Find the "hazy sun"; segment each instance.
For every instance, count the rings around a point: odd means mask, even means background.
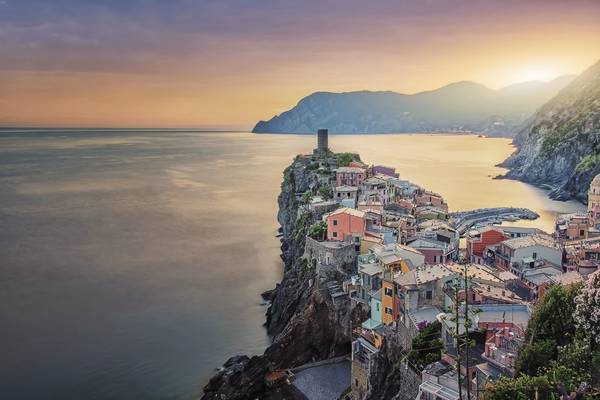
[[[514,80],[518,82],[523,81],[548,81],[559,76],[559,72],[555,68],[549,67],[533,67],[517,71],[514,75]]]

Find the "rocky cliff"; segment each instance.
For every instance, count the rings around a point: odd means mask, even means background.
[[[519,149],[502,165],[510,169],[506,177],[521,180],[550,189],[550,197],[561,200],[574,198],[583,202],[587,202],[587,190],[593,177],[600,172],[600,60],[578,77],[541,108],[526,124],[514,140]]]
[[[316,92],[304,98],[293,108],[267,121],[260,121],[252,132],[261,133],[267,132],[282,133],[308,133],[325,126],[333,133],[370,133],[456,131],[471,131],[493,135],[513,135],[518,127],[539,107],[551,98],[573,78],[567,75],[550,82],[527,82],[514,85],[498,90],[494,90],[473,82],[457,82],[435,90],[409,95],[387,91],[383,92],[362,91],[342,93]]]
[[[302,398],[290,385],[268,386],[264,378],[269,372],[294,367],[310,362],[349,353],[352,326],[365,318],[359,310],[354,310],[334,304],[326,287],[320,283],[313,268],[302,258],[306,232],[311,223],[321,217],[306,211],[300,206],[297,194],[320,187],[317,170],[310,168],[310,159],[298,157],[285,171],[280,195],[278,199],[279,207],[278,219],[281,225],[282,239],[282,256],[285,266],[283,279],[274,290],[264,294],[272,303],[268,310],[266,327],[273,340],[263,355],[250,358],[243,356],[235,357],[227,361],[221,369],[204,388],[203,399],[208,400]]]
[[[414,400],[417,396],[421,379],[420,373],[415,372],[408,363],[406,355],[408,354],[405,344],[399,334],[390,330],[386,334],[381,347],[373,361],[368,379],[369,381],[369,390],[364,400]]]

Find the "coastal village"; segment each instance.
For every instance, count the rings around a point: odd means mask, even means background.
[[[594,179],[589,189],[588,212],[557,216],[554,232],[510,224],[520,219],[534,219],[538,216],[526,209],[489,209],[452,213],[443,197],[404,179],[392,166],[368,165],[352,154],[334,154],[328,149],[328,130],[318,130],[318,148],[311,154],[298,156],[304,168],[318,171],[317,189],[296,194],[301,212],[317,214],[321,218],[308,228],[303,257],[307,265],[315,270],[318,281],[310,283],[326,287],[333,303],[346,308],[362,307],[369,314],[352,331],[350,386],[343,395],[347,399],[363,400],[371,390],[369,378],[385,339],[401,343],[402,354],[396,354],[396,362],[407,371],[407,380],[396,384],[412,398],[424,400],[481,399],[501,376],[514,377],[516,357],[525,340],[525,332],[535,306],[550,288],[556,285],[567,287],[586,281],[598,273],[600,256],[600,175]],[[474,343],[461,347],[459,337],[466,335]]]

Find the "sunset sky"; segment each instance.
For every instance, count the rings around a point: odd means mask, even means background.
[[[269,118],[295,105],[299,99],[315,91],[390,90],[407,93],[431,89],[459,80],[472,80],[494,88],[529,79],[547,80],[560,75],[578,73],[600,58],[600,1],[404,1],[394,0],[384,1],[156,0],[0,0],[0,126],[81,126],[251,128],[257,120]]]

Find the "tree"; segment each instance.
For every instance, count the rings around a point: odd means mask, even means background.
[[[318,193],[323,199],[329,199],[333,198],[333,192],[331,187],[327,186],[323,186],[319,188]]]
[[[318,241],[322,241],[325,240],[327,231],[327,223],[324,221],[320,221],[310,226],[308,230],[308,236]]]
[[[592,385],[600,384],[600,367],[598,364],[598,358],[594,356],[598,349],[600,349],[600,274],[597,273],[590,276],[586,284],[575,298],[575,308],[574,319],[577,327],[581,334],[585,336],[589,344],[589,362]]]
[[[534,377],[522,375],[514,379],[506,377],[502,377],[493,385],[493,389],[485,395],[485,400],[526,400],[535,399],[544,400],[553,398],[553,389],[546,376]]]
[[[521,373],[533,376],[537,376],[542,372],[543,368],[547,367],[551,361],[555,359],[557,346],[555,341],[552,339],[545,339],[530,343],[525,344],[519,353],[515,365],[517,371]]]
[[[441,325],[439,321],[435,321],[420,329],[419,333],[412,341],[411,351],[409,353],[408,360],[411,365],[415,366],[417,370],[423,370],[427,365],[440,360],[441,356],[441,350],[443,347],[441,339]]]
[[[343,166],[348,166],[350,162],[354,161],[356,157],[355,156],[354,154],[350,153],[339,153],[337,156],[338,165],[342,167]]]
[[[575,335],[576,327],[573,315],[575,311],[575,298],[579,291],[579,286],[575,286],[567,289],[559,285],[555,285],[549,289],[536,306],[526,332],[526,341],[533,342],[539,339],[553,339],[557,344],[562,346],[571,342]]]

